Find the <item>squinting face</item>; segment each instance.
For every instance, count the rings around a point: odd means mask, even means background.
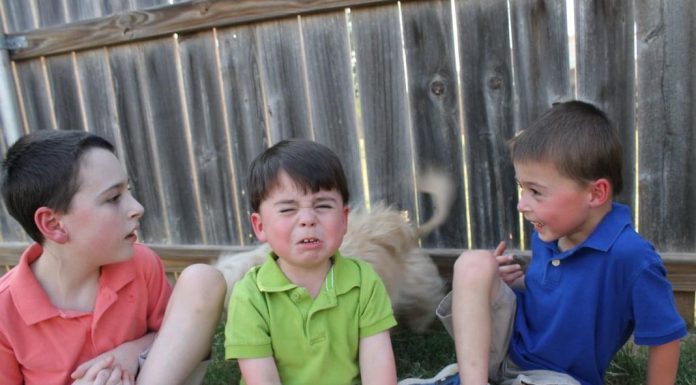
[[[285,172],[281,171],[278,176],[278,184],[262,202],[257,213],[252,214],[251,218],[254,231],[258,239],[263,242],[268,242],[279,258],[278,263],[287,274],[289,269],[297,271],[308,271],[325,269],[329,258],[339,249],[346,231],[349,208],[344,205],[341,194],[334,190],[321,190],[315,193],[302,191]]]
[[[594,225],[589,223],[591,192],[589,184],[583,185],[572,179],[561,175],[551,163],[529,161],[527,162],[516,162],[514,166],[517,180],[521,190],[521,194],[517,207],[518,211],[524,215],[525,219],[531,222],[542,240],[548,242],[558,240],[559,249],[566,250],[575,246],[586,239],[593,229]]]
[[[144,211],[143,206],[130,194],[127,176],[123,167],[114,154],[102,148],[93,148],[84,153],[81,159],[78,182],[80,187],[72,200],[68,212],[60,215],[60,219],[67,231],[69,245],[77,252],[89,254],[91,262],[101,265],[127,260],[132,256],[134,243],[137,239],[136,232],[139,227],[139,221]]]

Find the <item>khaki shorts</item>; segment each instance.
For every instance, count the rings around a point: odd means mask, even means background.
[[[493,384],[508,385],[580,385],[580,383],[567,374],[544,370],[522,370],[510,359],[507,353],[512,331],[516,306],[516,296],[506,283],[501,281],[500,289],[496,298],[491,306],[492,326],[491,346],[489,356],[489,379]],[[436,310],[436,314],[450,335],[453,336],[451,304],[452,300],[452,293],[450,292],[442,300]]]

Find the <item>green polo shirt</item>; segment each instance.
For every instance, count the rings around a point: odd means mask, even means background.
[[[320,384],[325,385],[344,385],[361,383],[358,361],[359,339],[380,333],[396,325],[389,297],[381,280],[371,266],[363,261],[343,257],[337,252],[333,257],[333,265],[319,294],[313,300],[305,289],[290,282],[275,261],[275,256],[271,253],[263,265],[254,267],[235,285],[230,301],[225,332],[225,359],[274,357],[282,383],[286,385]]]

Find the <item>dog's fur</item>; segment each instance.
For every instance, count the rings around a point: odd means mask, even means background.
[[[418,182],[418,189],[433,196],[434,214],[432,218],[420,226],[414,227],[396,210],[382,204],[377,205],[368,211],[362,207],[349,213],[348,229],[340,248],[342,255],[362,259],[371,264],[383,281],[391,299],[396,316],[414,331],[424,331],[433,320],[435,308],[444,294],[445,284],[430,256],[418,247],[418,239],[428,234],[445,221],[453,199],[453,188],[450,179],[442,173],[431,171],[422,176]],[[226,305],[234,285],[252,266],[263,264],[270,248],[266,243],[252,250],[236,254],[222,253],[214,265],[224,273],[228,287],[228,291],[225,303]]]

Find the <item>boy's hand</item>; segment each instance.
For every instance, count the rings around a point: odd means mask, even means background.
[[[127,342],[119,346],[79,365],[70,376],[74,379],[79,379],[86,376],[93,366],[98,365],[102,365],[110,356],[112,363],[110,368],[118,367],[120,372],[122,372],[134,379],[137,373],[139,364],[139,353],[143,350],[139,343],[132,342]]]
[[[115,359],[113,355],[103,355],[95,360],[91,360],[91,364],[86,370],[83,375],[78,378],[73,374],[72,376],[75,380],[71,385],[135,385],[134,377],[127,372],[122,370],[119,366],[114,364]]]
[[[523,282],[524,272],[522,267],[521,260],[517,259],[516,256],[511,254],[507,255],[503,255],[506,248],[506,242],[501,241],[494,251],[494,255],[497,261],[499,267],[498,268],[499,275],[503,281],[511,287],[516,286],[521,282]]]

